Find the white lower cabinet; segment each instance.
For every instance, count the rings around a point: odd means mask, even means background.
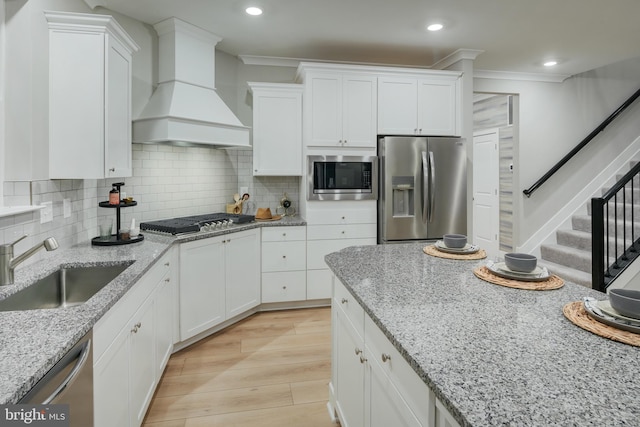
[[[325,255],[335,252],[350,246],[375,245],[377,233],[376,222],[376,201],[342,201],[332,202],[322,201],[310,208],[307,213],[309,223],[307,227],[307,300],[331,298],[331,279],[332,275],[324,260]]]
[[[180,340],[186,340],[217,325],[230,318],[260,304],[260,229],[253,229],[180,244]]]
[[[306,226],[291,226],[289,227],[266,227],[262,229],[261,257],[262,265],[262,303],[270,303],[297,301],[303,301],[307,298],[306,281]]]
[[[387,427],[459,427],[456,421],[400,354],[380,329],[364,311],[341,283],[333,276],[334,283],[332,305],[333,336],[332,343],[332,377],[330,389],[330,400],[342,426]]]
[[[94,327],[94,426],[99,427],[123,426],[137,427],[141,425],[157,384],[173,347],[173,336],[174,314],[172,297],[174,285],[171,280],[171,262],[172,250],[170,250],[98,321]]]

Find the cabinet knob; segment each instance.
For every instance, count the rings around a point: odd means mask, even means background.
[[[341,303],[343,304],[348,303],[348,299],[344,298],[342,298]]]
[[[286,259],[286,255],[283,255],[282,258],[285,259]]]
[[[115,172],[115,168],[110,168],[109,171],[111,172]]]
[[[381,358],[383,363],[386,362],[391,359],[391,356],[387,354],[383,353],[382,352]]]
[[[343,219],[341,220],[345,220],[345,216],[340,217]]]
[[[283,238],[285,235],[286,237],[286,233],[282,233]]]
[[[164,265],[168,267],[169,265],[170,267],[170,262],[166,262]]]
[[[360,359],[360,363],[363,364],[368,361],[367,360],[364,356],[362,356],[361,354]]]
[[[341,230],[341,234],[345,234],[345,233],[344,229],[342,232]]]
[[[283,286],[282,289],[285,290],[288,288],[285,286]]]
[[[165,278],[165,282],[168,282],[166,283],[170,282],[170,278],[167,278],[166,280]]]
[[[362,350],[356,347],[355,350],[355,355],[357,355],[362,354]]]

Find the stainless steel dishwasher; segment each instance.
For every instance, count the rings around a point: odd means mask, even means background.
[[[58,362],[18,403],[24,404],[69,404],[69,422],[71,427],[94,427],[93,382],[92,329]]]

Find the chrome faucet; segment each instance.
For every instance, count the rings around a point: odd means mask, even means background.
[[[13,243],[0,245],[0,286],[13,284],[14,280],[14,271],[17,266],[28,258],[36,253],[40,249],[44,247],[47,251],[51,251],[57,249],[59,246],[57,241],[51,236],[20,255],[14,258],[14,245],[23,240],[28,235],[24,235]]]

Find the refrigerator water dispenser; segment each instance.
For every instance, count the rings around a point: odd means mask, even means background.
[[[392,176],[392,195],[393,217],[406,217],[415,215],[414,204],[414,176]]]

